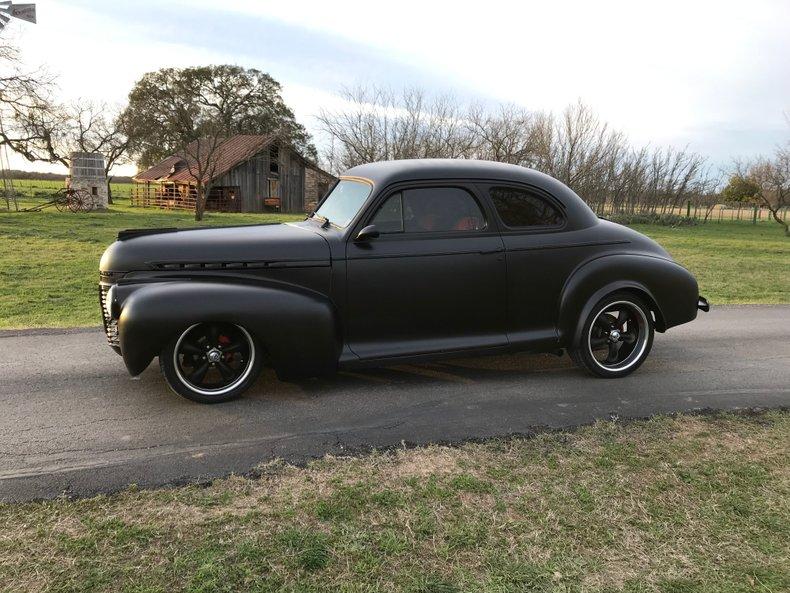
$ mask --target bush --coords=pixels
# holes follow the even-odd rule
[[[613,213],[603,218],[624,225],[649,224],[676,227],[697,225],[700,221],[695,218],[688,218],[684,216],[673,214],[645,213]]]

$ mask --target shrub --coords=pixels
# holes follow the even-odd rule
[[[687,226],[696,226],[700,221],[695,218],[689,218],[675,214],[645,213],[614,213],[602,218],[618,223],[626,225],[645,224],[651,224],[674,227]]]

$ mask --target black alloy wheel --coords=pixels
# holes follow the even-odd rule
[[[576,362],[592,373],[602,377],[620,377],[631,373],[643,363],[650,351],[654,336],[654,325],[650,309],[636,296],[628,293],[619,293],[604,298],[595,306],[585,321],[579,346],[572,351],[572,356]]]
[[[254,382],[261,367],[261,355],[251,334],[244,328],[235,324],[216,322],[192,324],[166,347],[160,356],[160,367],[170,387],[182,396],[203,403],[212,403],[230,400],[238,396]]]

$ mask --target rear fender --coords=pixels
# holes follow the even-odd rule
[[[275,368],[281,375],[320,375],[335,370],[341,347],[338,318],[331,302],[324,296],[314,292],[276,286],[204,281],[169,281],[127,286],[119,290],[119,332],[121,353],[131,375],[139,375],[161,351],[168,342],[191,325],[202,322],[226,322],[244,326],[268,353]]]
[[[574,271],[565,284],[560,302],[559,323],[558,331],[561,344],[566,347],[576,347],[581,341],[582,322],[590,313],[595,304],[607,295],[617,291],[630,291],[642,298],[654,313],[657,331],[665,331],[671,327],[694,320],[697,314],[698,286],[694,277],[684,268],[672,260],[644,255],[617,254],[597,258],[585,263]]]

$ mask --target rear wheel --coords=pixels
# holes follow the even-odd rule
[[[252,335],[243,327],[228,323],[211,322],[192,325],[171,341],[163,350],[159,357],[160,367],[168,384],[173,391],[189,399],[202,403],[218,403],[236,398],[252,385],[260,372],[262,355]]]
[[[647,357],[651,349],[654,336],[654,323],[649,309],[640,298],[628,293],[615,293],[599,301],[585,320],[579,345],[571,350],[571,356],[576,363],[595,375],[610,378],[626,376],[638,368]]]

